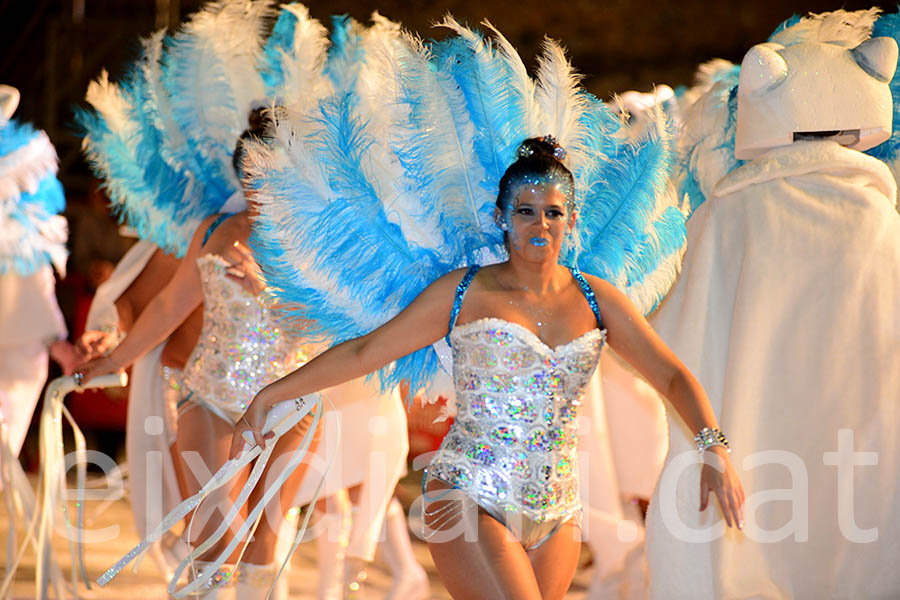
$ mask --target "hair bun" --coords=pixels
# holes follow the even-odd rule
[[[529,138],[522,142],[517,150],[517,158],[527,158],[537,154],[551,156],[562,163],[565,159],[567,154],[565,149],[557,143],[556,138],[549,134],[544,136],[535,138]]]

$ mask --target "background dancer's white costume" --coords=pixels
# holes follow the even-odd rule
[[[55,296],[54,267],[61,276],[65,275],[67,229],[65,219],[59,215],[65,205],[63,190],[56,177],[57,163],[56,153],[46,134],[10,119],[18,104],[19,92],[8,86],[0,86],[0,332],[0,418],[5,422],[8,443],[13,454],[19,454],[48,371],[48,348],[52,342],[65,338],[67,330]]]
[[[697,512],[697,468],[683,462],[692,455],[692,434],[670,416],[670,453],[647,519],[653,598],[805,598],[898,597],[900,590],[896,559],[900,535],[900,430],[896,416],[900,390],[900,317],[900,220],[895,209],[897,186],[885,161],[897,154],[897,48],[893,39],[865,40],[871,35],[896,35],[896,14],[873,23],[876,11],[841,12],[792,21],[774,36],[775,43],[755,46],[743,61],[739,84],[733,72],[713,85],[684,115],[690,167],[685,188],[699,207],[688,222],[688,247],[682,275],[651,323],[703,384],[730,440],[747,494],[744,533],[732,531],[722,537],[719,511]],[[836,140],[792,142],[795,132],[826,132],[842,130]],[[752,112],[767,102],[764,120]],[[888,141],[865,154],[860,152],[890,137]]]
[[[143,538],[158,524],[160,520],[180,502],[181,498],[170,448],[175,438],[173,415],[175,407],[170,404],[174,398],[167,391],[167,385],[161,371],[160,358],[165,342],[146,354],[133,365],[129,382],[128,417],[126,425],[126,455],[128,462],[128,489],[132,512],[138,535]],[[91,305],[85,327],[86,331],[116,331],[119,324],[115,301],[139,275],[158,248],[153,242],[141,240],[136,243],[119,262],[110,277],[98,288]]]

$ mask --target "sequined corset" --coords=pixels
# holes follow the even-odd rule
[[[605,337],[605,330],[595,329],[555,349],[548,347],[531,331],[517,324],[495,318],[488,318],[457,326],[451,333],[454,376],[458,414],[428,470],[429,475],[438,477],[476,497],[486,498],[504,510],[519,512],[538,522],[573,515],[580,507],[577,466],[577,419],[583,393],[596,366]]]
[[[204,309],[202,333],[184,368],[183,384],[197,399],[210,403],[232,415],[240,416],[254,396],[263,386],[286,374],[307,360],[306,350],[295,337],[282,330],[272,309],[273,299],[265,290],[258,296],[253,296],[239,284],[226,276],[227,261],[217,255],[207,254],[197,259],[204,293]]]

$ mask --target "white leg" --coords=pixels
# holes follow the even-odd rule
[[[327,500],[328,511],[319,518],[317,525],[318,534],[317,538],[319,577],[317,592],[317,600],[343,600],[344,565],[346,548],[349,538],[351,506],[346,491],[342,490]]]
[[[430,592],[427,574],[414,556],[408,530],[406,516],[399,501],[394,497],[389,504],[384,521],[384,542],[381,548],[384,559],[393,577],[392,585],[386,598],[388,600],[423,600],[428,597]]]

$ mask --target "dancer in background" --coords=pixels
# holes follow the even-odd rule
[[[59,214],[66,207],[63,189],[56,177],[57,159],[55,150],[45,133],[11,119],[19,100],[18,90],[8,86],[0,86],[0,225],[0,379],[0,415],[9,449],[14,456],[19,453],[31,422],[33,412],[47,377],[49,356],[53,356],[64,368],[71,369],[76,359],[62,342],[68,333],[56,300],[54,270],[62,277],[65,273],[67,254],[65,246],[67,235],[66,220]]]
[[[181,398],[180,373],[198,338],[202,324],[202,310],[198,309],[165,341],[136,362],[132,369],[129,384],[129,407],[126,428],[126,453],[129,477],[128,492],[138,535],[145,536],[158,523],[160,518],[180,502],[186,489],[176,443],[177,423],[177,405]],[[77,348],[86,361],[112,351],[150,301],[170,281],[180,261],[148,241],[140,240],[126,253],[109,278],[98,289],[91,303],[84,332]],[[173,570],[187,552],[183,542],[175,535],[170,535],[150,550],[151,556],[168,581]]]
[[[232,215],[223,214],[203,220],[178,270],[165,289],[149,303],[125,338],[110,355],[80,367],[84,382],[101,373],[123,369],[161,342],[202,303],[203,309],[203,330],[184,371],[183,382],[186,392],[178,424],[178,449],[181,456],[199,455],[213,472],[225,462],[233,430],[254,393],[266,383],[304,362],[307,357],[302,341],[302,333],[277,320],[273,298],[257,279],[258,275],[246,245],[254,212],[251,191],[248,209]],[[282,517],[290,508],[303,474],[302,470],[291,475],[271,510],[267,510],[244,554],[238,578],[237,596],[243,598],[263,597],[275,573],[274,554]],[[230,505],[224,493],[210,495],[194,514],[188,529],[191,544],[201,544],[220,525],[215,510],[225,514]],[[275,456],[297,447],[313,420],[310,415],[299,428],[283,437]],[[210,567],[205,559],[216,555],[230,539],[226,537],[200,555],[196,563],[201,575]],[[264,133],[247,131],[235,147],[234,164],[240,174],[244,140]],[[206,479],[194,470],[186,474],[191,495],[206,483]],[[215,578],[215,584],[227,582],[231,573],[224,571]],[[277,460],[267,466],[263,481],[277,468]],[[204,598],[213,598],[218,593],[214,584]]]

